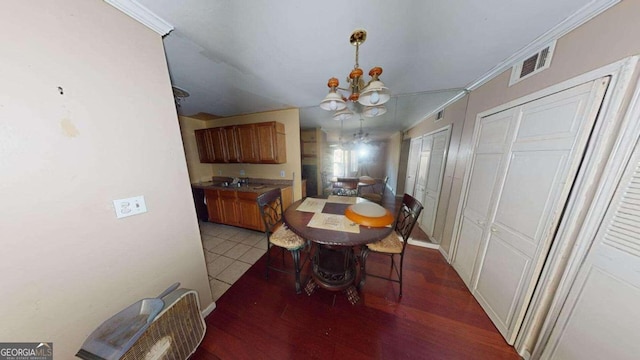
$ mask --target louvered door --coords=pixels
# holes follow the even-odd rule
[[[635,150],[589,253],[580,270],[550,338],[551,339],[543,355],[544,359],[608,359],[625,360],[638,359],[640,352],[640,341],[638,341],[638,332],[640,328],[640,149],[637,144]]]

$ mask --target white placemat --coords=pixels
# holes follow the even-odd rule
[[[309,227],[322,229],[329,230],[340,231],[352,233],[360,233],[360,229],[358,224],[354,223],[348,219],[343,215],[320,213],[315,213],[307,225]]]
[[[311,198],[307,198],[295,209],[298,211],[309,212],[320,213],[324,207],[327,201],[328,200],[322,199]]]

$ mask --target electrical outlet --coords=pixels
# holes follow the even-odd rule
[[[134,197],[128,198],[123,199],[113,200],[114,206],[116,213],[116,218],[122,218],[143,213],[147,212],[146,204],[143,196],[138,196]]]
[[[246,170],[242,169],[240,171],[240,176],[245,176],[245,171]]]
[[[219,169],[218,171],[218,175],[222,175],[222,170]]]
[[[285,177],[285,172],[286,171],[282,170],[280,172],[280,177],[284,177],[283,178]]]

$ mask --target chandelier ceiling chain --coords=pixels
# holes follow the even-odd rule
[[[367,117],[372,117],[382,115],[387,111],[383,104],[387,102],[390,98],[390,90],[378,79],[383,71],[381,67],[373,67],[369,72],[371,79],[366,85],[362,79],[363,72],[359,65],[359,46],[366,42],[367,32],[361,28],[353,31],[350,37],[350,43],[356,47],[355,56],[355,64],[353,69],[347,78],[348,88],[340,88],[338,79],[334,77],[330,78],[327,85],[330,89],[329,93],[320,104],[321,109],[332,111],[337,111],[333,117],[336,120],[345,120],[352,117],[353,111],[347,108],[347,101],[360,105],[354,108]],[[338,90],[349,91],[350,93],[349,98],[344,97]]]

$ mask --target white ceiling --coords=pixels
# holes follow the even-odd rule
[[[385,138],[395,131],[403,131],[433,112],[498,65],[585,6],[599,0],[413,0],[409,1],[361,0],[338,1],[260,0],[233,1],[229,0],[137,0],[153,13],[174,26],[175,30],[163,39],[173,85],[188,91],[191,95],[182,102],[179,111],[183,116],[203,112],[223,116],[228,116],[294,107],[301,108],[301,127],[322,127],[334,140],[341,123],[331,119],[331,113],[320,109],[318,105],[328,91],[326,84],[329,77],[337,77],[345,86],[345,78],[354,66],[355,48],[348,41],[353,29],[365,28],[369,36],[360,49],[360,65],[366,74],[372,66],[381,66],[385,71],[380,77],[393,94],[386,114],[377,118],[365,118],[364,127],[373,137]],[[344,122],[345,134],[359,128],[358,116]]]

